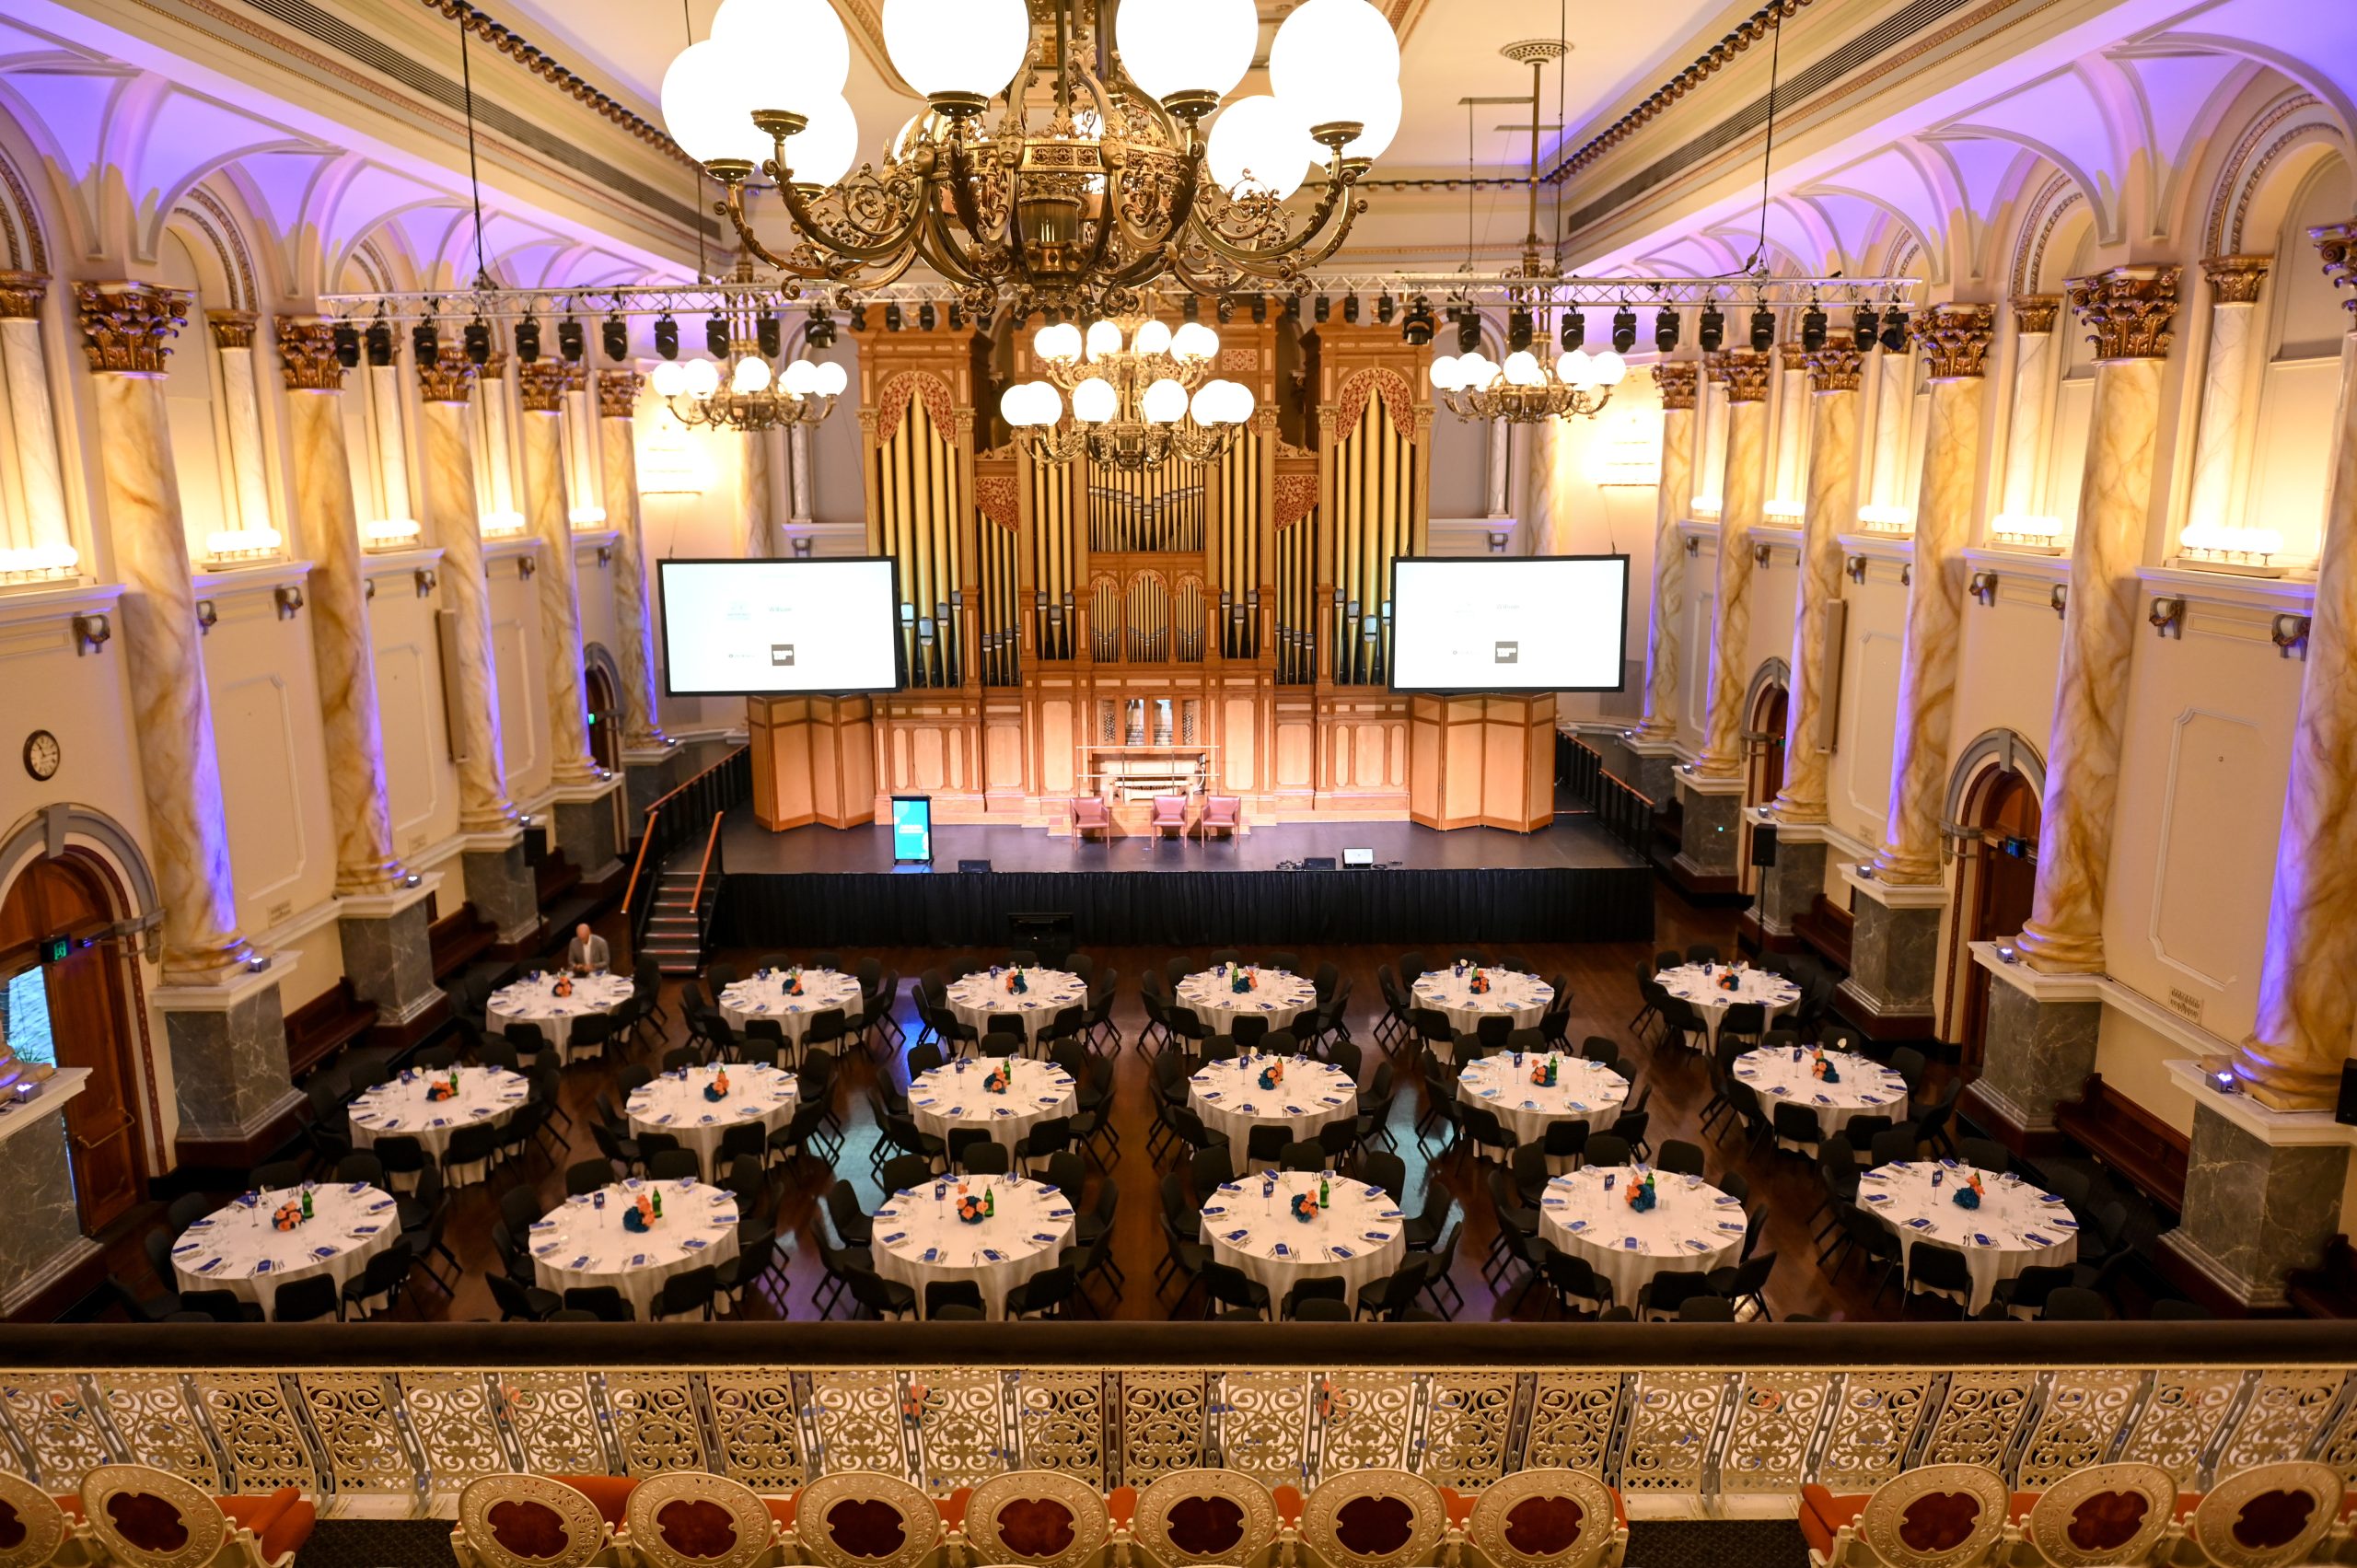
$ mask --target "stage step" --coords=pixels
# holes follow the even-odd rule
[[[701,853],[683,852],[678,862],[659,872],[641,952],[656,959],[659,970],[668,975],[691,976],[701,972],[703,959],[694,900],[701,870]]]

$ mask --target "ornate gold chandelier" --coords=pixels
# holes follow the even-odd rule
[[[667,355],[652,372],[652,387],[681,425],[752,433],[797,425],[814,425],[827,419],[847,385],[847,375],[841,364],[795,356],[778,370],[772,364],[786,349],[783,321],[750,296],[727,296],[705,321],[707,356],[682,360],[668,356],[676,352],[678,330],[667,313],[655,329],[658,350]],[[814,313],[807,341],[809,346],[823,346],[833,340],[833,323],[821,313]],[[753,281],[749,262],[740,260],[732,283],[749,285]]]
[[[1290,283],[1335,254],[1364,204],[1351,190],[1397,129],[1399,51],[1388,23],[1366,0],[1306,0],[1285,18],[1270,54],[1273,94],[1222,102],[1249,67],[1259,34],[1253,0],[1120,0],[1113,45],[1071,0],[885,0],[882,23],[892,64],[929,104],[890,141],[881,165],[851,169],[858,131],[841,95],[849,53],[841,21],[825,0],[726,0],[707,40],[681,52],[665,77],[664,113],[674,136],[723,185],[725,211],[747,252],[794,279],[870,289],[891,283],[920,262],[958,287],[969,310],[1046,311],[1056,320],[1136,313],[1140,289],[1168,273],[1200,293],[1221,293],[1245,279]],[[781,248],[761,240],[748,212],[756,181],[773,183],[797,238]],[[1285,205],[1314,157],[1322,168],[1311,208],[1299,218]]]
[[[1069,322],[1044,326],[1035,335],[1032,351],[1049,377],[1010,386],[1002,398],[1001,412],[1039,461],[1062,465],[1085,455],[1095,465],[1130,472],[1156,467],[1174,457],[1202,463],[1225,455],[1252,414],[1256,401],[1248,386],[1209,377],[1220,349],[1216,332],[1198,321],[1185,321],[1176,330],[1150,316],[1126,330],[1120,319],[1098,319],[1084,332]],[[1060,389],[1070,396],[1072,421],[1065,424]]]

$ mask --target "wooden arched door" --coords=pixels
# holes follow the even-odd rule
[[[2037,874],[2037,851],[2041,818],[2039,793],[2022,773],[2009,770],[1994,773],[1981,789],[1969,825],[1981,830],[1970,849],[1976,859],[1966,914],[1964,941],[2012,942],[2032,912]],[[1991,976],[1979,963],[1966,962],[1960,1065],[1968,1076],[1977,1075],[1982,1056]]]
[[[589,736],[594,761],[608,772],[618,772],[621,766],[622,715],[621,700],[612,679],[601,663],[593,660],[585,665],[585,697],[589,721]]]
[[[83,1229],[93,1235],[141,1200],[145,1176],[137,1107],[134,1014],[127,994],[120,940],[103,935],[120,917],[111,876],[98,864],[71,850],[62,857],[32,861],[0,901],[0,977],[7,981],[12,1047],[29,1038],[37,1011],[45,1025],[53,1064],[61,1068],[89,1068],[91,1075],[83,1091],[67,1105],[65,1115]],[[69,953],[60,961],[43,963],[44,941],[66,937]]]

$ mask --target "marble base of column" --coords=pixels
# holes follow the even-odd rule
[[[161,988],[151,995],[164,1020],[178,1111],[177,1164],[200,1169],[243,1171],[273,1156],[296,1130],[303,1097],[293,1086],[280,990],[276,976],[263,972],[221,986]]]
[[[1737,861],[1742,807],[1743,780],[1698,779],[1683,773],[1673,776],[1675,794],[1681,809],[1680,848],[1675,858],[1676,867],[1706,890],[1735,891],[1738,875]]]
[[[2203,1295],[2223,1295],[2229,1305],[2255,1311],[2281,1310],[2288,1305],[2286,1273],[2317,1266],[2341,1226],[2340,1198],[2348,1177],[2351,1151],[2346,1142],[2273,1144],[2203,1098],[2197,1098],[2180,1225],[2159,1238],[2164,1269]]]
[[[626,793],[627,838],[633,842],[643,829],[646,808],[684,781],[683,763],[686,749],[676,743],[668,742],[662,746],[644,748],[626,747],[621,757]]]
[[[1841,876],[1853,891],[1850,977],[1840,986],[1841,1013],[1875,1039],[1922,1039],[1931,1036],[1940,923],[1947,899],[1944,886],[1886,887],[1845,865]]]
[[[613,777],[600,785],[560,788],[549,801],[555,843],[580,872],[585,883],[600,883],[621,870],[616,799],[625,786],[622,777]]]
[[[1990,972],[1981,1074],[1969,1088],[1969,1113],[2016,1152],[2036,1153],[2051,1144],[2056,1133],[2055,1108],[2061,1102],[2080,1100],[2096,1068],[2102,1013],[2097,979],[2091,976],[2047,976],[2020,962],[2004,962],[1991,943],[1974,943],[1972,958]]]
[[[0,1227],[0,1318],[13,1318],[63,1295],[69,1281],[81,1274],[103,1272],[101,1250],[82,1234],[64,1117],[64,1109],[89,1074],[70,1070],[47,1079],[41,1098],[0,1121],[0,1210],[9,1221]]]
[[[339,900],[339,926],[344,971],[357,996],[378,1006],[378,1030],[405,1031],[435,1020],[447,998],[435,982],[428,900],[439,883],[438,876],[390,895],[347,896]]]
[[[1675,744],[1669,741],[1639,739],[1631,731],[1622,743],[1635,761],[1635,776],[1628,781],[1656,806],[1657,809],[1666,808],[1673,800],[1677,766],[1680,759]]]
[[[536,878],[526,856],[521,831],[511,836],[487,835],[470,841],[460,858],[466,900],[497,931],[502,947],[515,948],[536,941],[541,923]]]
[[[1801,946],[1796,923],[1813,908],[1816,899],[1823,892],[1829,845],[1822,839],[1806,835],[1802,830],[1780,822],[1771,810],[1753,811],[1754,826],[1777,830],[1774,865],[1761,868],[1760,888],[1753,914],[1765,946],[1781,950],[1793,950]]]

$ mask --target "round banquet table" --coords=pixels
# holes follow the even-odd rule
[[[1894,1162],[1862,1174],[1858,1202],[1893,1230],[1901,1244],[1902,1262],[1917,1243],[1942,1245],[1963,1252],[1973,1283],[1967,1313],[1977,1313],[1988,1304],[1996,1283],[2032,1265],[2061,1266],[2076,1261],[2077,1225],[2064,1200],[2013,1175],[1996,1176],[1945,1158],[1938,1161]],[[1980,1207],[1970,1211],[1953,1202],[1954,1191],[1978,1174],[1984,1188]]]
[[[1304,1278],[1338,1275],[1346,1281],[1349,1297],[1354,1306],[1362,1291],[1395,1272],[1404,1258],[1404,1214],[1384,1189],[1329,1172],[1329,1205],[1306,1222],[1295,1217],[1290,1208],[1294,1195],[1316,1191],[1321,1173],[1277,1172],[1272,1191],[1265,1176],[1254,1175],[1223,1185],[1202,1208],[1202,1235],[1218,1261],[1236,1267],[1270,1289],[1272,1317],[1286,1292]]]
[[[1227,970],[1207,970],[1186,976],[1176,988],[1176,999],[1194,1012],[1214,1034],[1230,1034],[1236,1016],[1248,1013],[1267,1017],[1271,1029],[1289,1028],[1296,1017],[1316,1008],[1318,998],[1312,981],[1283,970],[1253,967],[1245,969],[1253,988],[1238,994]]]
[[[339,1290],[364,1272],[369,1259],[389,1247],[401,1235],[396,1201],[389,1193],[366,1183],[311,1185],[314,1218],[288,1232],[276,1231],[271,1218],[283,1203],[299,1201],[303,1187],[265,1191],[250,1205],[239,1200],[192,1224],[174,1244],[171,1254],[179,1291],[226,1290],[260,1306],[265,1318],[274,1318],[275,1293],[287,1283],[324,1272],[333,1278]]]
[[[1418,977],[1412,987],[1412,1001],[1415,1006],[1438,1009],[1446,1016],[1453,1029],[1460,1033],[1472,1034],[1484,1016],[1505,1015],[1515,1029],[1534,1028],[1554,997],[1553,987],[1535,975],[1494,968],[1480,971],[1489,979],[1490,990],[1477,994],[1471,989],[1472,969],[1459,974],[1452,969],[1434,970]],[[1435,1041],[1432,1049],[1443,1061],[1454,1061],[1454,1051]]]
[[[797,1054],[810,1018],[821,1011],[842,1009],[848,1019],[861,1010],[862,993],[857,978],[837,971],[813,969],[797,971],[768,970],[740,980],[720,992],[717,1004],[728,1027],[741,1034],[752,1019],[774,1018]],[[788,979],[798,971],[801,993],[787,994]]]
[[[1341,1070],[1309,1058],[1254,1055],[1207,1063],[1190,1077],[1189,1103],[1210,1129],[1225,1136],[1239,1160],[1255,1125],[1272,1124],[1287,1126],[1295,1141],[1315,1140],[1325,1124],[1358,1114],[1355,1085]],[[1283,1077],[1274,1089],[1261,1089],[1258,1077],[1271,1063],[1282,1066]]]
[[[981,1085],[996,1063],[962,1058],[920,1075],[910,1086],[910,1107],[920,1129],[946,1140],[952,1130],[977,1127],[987,1128],[993,1140],[1012,1150],[1036,1123],[1049,1117],[1073,1115],[1076,1109],[1075,1086],[1067,1072],[1053,1063],[1018,1057],[1004,1059],[1011,1074],[1010,1087],[1004,1094],[985,1090]]]
[[[965,976],[950,984],[946,993],[955,1016],[980,1033],[987,1032],[993,1014],[1020,1015],[1025,1025],[1025,1049],[1037,1049],[1039,1032],[1052,1023],[1057,1013],[1067,1007],[1083,1007],[1087,1002],[1086,985],[1073,972],[1033,968],[1022,970],[1026,990],[1018,994],[1006,989],[1012,971],[996,969]]]
[[[1497,1052],[1467,1063],[1459,1074],[1459,1094],[1475,1098],[1495,1113],[1521,1143],[1543,1143],[1548,1126],[1557,1121],[1585,1121],[1596,1126],[1625,1102],[1631,1086],[1627,1079],[1603,1064],[1574,1056],[1556,1054],[1557,1082],[1552,1087],[1532,1083],[1532,1073],[1549,1059],[1540,1053]]]
[[[694,1268],[718,1264],[737,1256],[737,1202],[729,1191],[689,1179],[661,1182],[665,1214],[647,1233],[626,1231],[621,1215],[641,1192],[652,1192],[659,1184],[633,1178],[593,1193],[570,1197],[530,1227],[529,1245],[540,1286],[554,1291],[607,1285],[617,1287],[641,1321],[647,1320],[668,1278]]]
[[[1636,1308],[1640,1292],[1656,1273],[1666,1271],[1707,1271],[1736,1262],[1741,1250],[1747,1221],[1740,1202],[1698,1178],[1656,1171],[1655,1208],[1640,1214],[1627,1205],[1629,1182],[1645,1174],[1642,1167],[1587,1167],[1550,1180],[1541,1204],[1542,1236],[1560,1249],[1578,1256],[1613,1284],[1613,1304]]]
[[[508,1024],[529,1023],[538,1026],[563,1064],[572,1061],[571,1020],[592,1013],[610,1013],[632,995],[633,982],[628,977],[608,974],[575,978],[573,995],[560,998],[553,990],[558,977],[552,973],[537,973],[493,993],[486,1005],[487,1025],[504,1034]]]
[[[1904,1121],[1910,1096],[1902,1076],[1868,1058],[1846,1052],[1826,1051],[1823,1057],[1838,1076],[1829,1086],[1815,1076],[1817,1052],[1805,1048],[1759,1049],[1742,1055],[1734,1065],[1734,1074],[1759,1094],[1763,1109],[1772,1117],[1774,1105],[1786,1099],[1815,1110],[1821,1132],[1829,1137],[1842,1132],[1852,1117],[1875,1113]],[[1800,1147],[1779,1138],[1779,1148]]]
[[[705,1172],[718,1176],[714,1159],[728,1129],[754,1121],[772,1132],[784,1125],[798,1106],[798,1083],[794,1074],[762,1063],[740,1063],[725,1067],[690,1067],[658,1076],[631,1092],[624,1109],[633,1133],[658,1132],[677,1136],[681,1145],[696,1153]],[[705,1093],[724,1070],[728,1077],[728,1095],[715,1103]]]
[[[1058,1188],[1011,1176],[944,1180],[897,1193],[874,1214],[874,1259],[877,1273],[908,1286],[916,1294],[922,1314],[925,1285],[935,1282],[971,1281],[979,1287],[989,1318],[1003,1319],[1006,1295],[1033,1276],[1056,1265],[1062,1249],[1072,1244],[1076,1230],[1073,1204]],[[987,1188],[994,1202],[993,1216],[970,1225],[957,1219],[953,1204],[962,1191],[980,1197]]]
[[[351,1142],[355,1149],[371,1148],[378,1137],[396,1135],[414,1136],[432,1161],[443,1162],[450,1136],[461,1128],[482,1123],[504,1124],[529,1096],[528,1080],[502,1067],[459,1067],[459,1093],[440,1101],[428,1098],[429,1090],[450,1081],[447,1070],[435,1074],[405,1071],[400,1077],[376,1086],[354,1098],[350,1106]],[[454,1183],[479,1180],[487,1174],[488,1160],[473,1162],[463,1171],[446,1167],[445,1177]]]
[[[1726,1009],[1737,1002],[1759,1003],[1770,1020],[1797,1006],[1803,996],[1798,985],[1770,971],[1747,967],[1734,970],[1739,981],[1736,990],[1725,990],[1717,982],[1730,966],[1689,964],[1659,971],[1655,978],[1672,995],[1695,1006],[1704,1024],[1710,1047],[1715,1049],[1717,1032]]]

